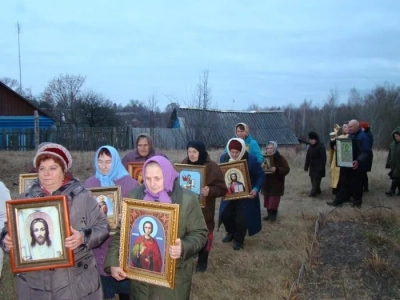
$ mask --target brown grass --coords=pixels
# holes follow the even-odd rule
[[[263,222],[263,230],[253,237],[246,237],[244,251],[234,251],[231,246],[221,242],[225,232],[222,227],[219,231],[215,230],[213,249],[210,255],[208,272],[201,274],[195,274],[193,278],[192,299],[287,299],[293,282],[297,280],[299,270],[303,262],[306,262],[307,276],[308,281],[319,260],[318,256],[325,250],[321,248],[322,241],[318,240],[313,251],[313,256],[309,257],[310,247],[314,231],[314,225],[319,213],[322,213],[322,227],[331,222],[353,221],[374,223],[375,226],[386,226],[392,228],[392,223],[381,225],[382,218],[373,217],[377,210],[387,215],[384,208],[367,211],[363,217],[362,212],[373,206],[391,207],[396,214],[399,208],[400,197],[387,198],[383,193],[390,185],[384,165],[387,153],[383,152],[374,152],[374,171],[370,175],[370,193],[366,194],[361,212],[347,206],[333,211],[325,202],[333,198],[329,186],[329,174],[322,182],[323,193],[317,198],[307,197],[310,187],[310,181],[307,173],[303,171],[304,152],[297,153],[286,149],[283,154],[289,162],[291,170],[286,180],[286,190],[281,202],[277,222],[271,223]],[[11,190],[13,198],[17,196],[17,187],[12,184],[18,182],[18,174],[28,171],[32,165],[33,152],[0,152],[0,172],[2,180]],[[73,152],[73,174],[83,181],[93,174],[93,152]],[[13,300],[12,277],[6,265],[3,279],[0,283],[1,295],[7,295],[7,299]],[[378,266],[379,258],[388,259],[380,254],[376,256],[370,252],[363,259],[365,265]],[[185,156],[185,151],[165,151],[172,162],[180,162]],[[341,290],[348,290],[352,280],[343,273],[340,282]],[[292,299],[302,299],[302,293],[308,286],[303,285],[292,291]],[[334,282],[334,277],[338,275],[327,266],[324,273],[327,282]],[[220,153],[218,150],[210,153],[213,159],[217,161]],[[316,289],[324,286],[317,282],[310,282],[310,286]],[[371,215],[371,220],[367,220],[367,215]],[[293,291],[298,292],[295,296]]]

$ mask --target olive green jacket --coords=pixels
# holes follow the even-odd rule
[[[183,249],[182,257],[176,260],[175,285],[174,289],[159,287],[145,283],[143,283],[133,280],[131,282],[131,293],[135,299],[149,299],[154,293],[158,293],[160,299],[168,298],[175,299],[189,299],[190,295],[191,281],[193,270],[193,257],[203,248],[206,243],[208,230],[205,223],[201,208],[198,202],[197,197],[194,193],[179,186],[177,179],[174,184],[174,191],[170,194],[173,204],[179,204],[179,213],[178,236],[181,240]],[[110,266],[119,266],[120,228],[118,227],[109,248],[104,265],[105,272],[110,272]],[[138,188],[132,190],[129,195],[129,198],[136,199],[144,199],[144,184]]]

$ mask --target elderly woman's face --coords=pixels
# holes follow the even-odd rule
[[[38,177],[41,184],[44,188],[50,192],[52,192],[56,190],[62,186],[62,183],[64,179],[64,173],[61,166],[52,159],[46,159],[48,160],[41,161],[38,170]]]
[[[102,174],[102,175],[106,175],[109,173],[112,166],[112,158],[109,156],[103,153],[98,158],[98,165],[99,169]]]
[[[267,154],[273,154],[274,148],[274,146],[270,144],[268,145],[267,146]]]
[[[188,150],[188,156],[190,161],[193,162],[197,162],[199,158],[199,151],[196,149],[192,147],[189,147]]]
[[[157,164],[150,164],[146,166],[145,171],[145,178],[146,186],[151,192],[155,194],[161,192],[164,188],[164,180],[162,171],[161,167]]]

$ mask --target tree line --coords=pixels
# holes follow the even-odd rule
[[[108,99],[103,95],[85,86],[86,77],[80,75],[62,74],[52,79],[47,85],[44,91],[38,95],[33,95],[29,89],[20,91],[19,84],[17,80],[4,77],[0,79],[4,83],[21,94],[27,99],[53,117],[59,125],[68,125],[94,127],[112,127],[130,125],[134,127],[160,128],[168,126],[172,111],[182,104],[188,107],[202,109],[211,109],[216,108],[212,98],[212,92],[209,82],[209,70],[203,70],[199,76],[199,80],[192,94],[185,99],[179,99],[171,95],[166,95],[170,102],[163,111],[160,110],[157,95],[154,94],[143,100],[131,99],[126,105],[118,104]],[[329,133],[333,131],[334,124],[342,125],[346,121],[353,119],[368,122],[374,137],[374,148],[381,149],[386,149],[392,140],[391,133],[394,128],[400,125],[400,87],[393,84],[386,83],[379,85],[364,94],[353,87],[349,92],[347,101],[340,101],[338,91],[333,89],[329,92],[325,101],[319,105],[314,104],[312,100],[305,99],[297,106],[291,104],[280,106],[261,106],[254,104],[248,106],[247,111],[284,111],[296,136],[307,141],[307,132],[312,131],[318,132],[323,142],[329,142]]]

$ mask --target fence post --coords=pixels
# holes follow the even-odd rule
[[[34,127],[35,145],[35,150],[39,150],[37,149],[40,142],[39,121],[39,115],[37,110],[34,110]]]

